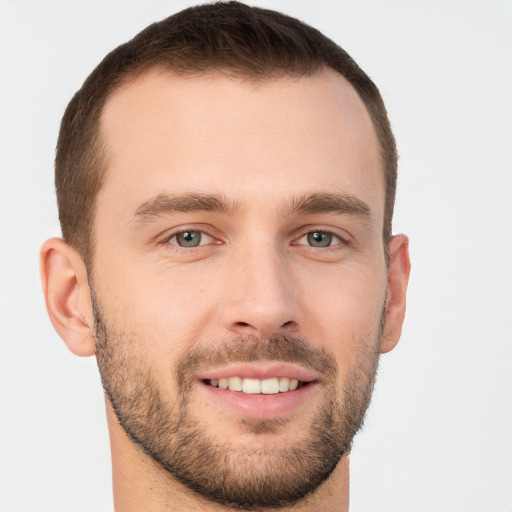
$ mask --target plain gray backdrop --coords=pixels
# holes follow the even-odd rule
[[[248,3],[286,12],[316,26],[346,49],[377,83],[386,102],[400,151],[399,184],[394,231],[410,235],[413,267],[405,327],[399,347],[382,358],[376,390],[363,432],[357,436],[351,458],[351,511],[356,512],[512,512],[512,86],[512,2],[508,0],[473,1],[351,0],[252,0]],[[46,238],[60,234],[53,185],[53,157],[60,119],[71,96],[105,54],[150,23],[188,6],[191,2],[154,0],[52,1],[0,0],[0,337],[0,512],[112,512],[109,447],[101,386],[94,358],[84,359],[72,355],[53,330],[44,307],[38,272],[38,249]]]

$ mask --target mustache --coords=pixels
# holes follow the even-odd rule
[[[313,370],[329,378],[334,378],[337,374],[338,367],[333,356],[322,348],[314,347],[303,339],[289,335],[279,334],[263,340],[248,336],[234,338],[221,344],[208,343],[203,341],[188,350],[178,361],[176,365],[176,375],[181,383],[197,374],[212,367],[234,363],[248,363],[266,361],[276,361],[299,364],[305,368]]]

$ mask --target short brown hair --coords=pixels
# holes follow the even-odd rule
[[[94,247],[93,224],[96,198],[108,169],[108,155],[104,148],[100,130],[100,116],[106,101],[113,91],[132,76],[157,66],[163,66],[174,73],[186,75],[200,75],[213,70],[220,70],[234,75],[256,80],[268,79],[283,76],[310,76],[326,68],[331,68],[346,78],[356,90],[369,112],[380,143],[386,191],[383,239],[387,257],[396,188],[397,158],[395,142],[382,98],[376,86],[345,51],[317,30],[298,20],[274,11],[245,5],[238,2],[220,2],[186,9],[146,28],[131,40],[110,52],[88,77],[69,103],[62,120],[56,152],[55,177],[60,222],[64,239],[80,253],[87,265],[91,265]]]

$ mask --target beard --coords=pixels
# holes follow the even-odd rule
[[[97,300],[92,293],[95,326],[94,332],[97,360],[105,393],[120,424],[137,448],[143,452],[173,481],[177,481],[203,498],[234,509],[250,510],[288,507],[305,498],[328,479],[342,457],[349,452],[353,438],[362,425],[370,401],[378,364],[380,331],[361,341],[361,347],[341,388],[337,384],[338,367],[333,356],[323,349],[315,348],[301,338],[280,335],[264,340],[247,337],[235,338],[222,344],[199,342],[180,357],[174,367],[176,394],[174,398],[164,397],[148,362],[142,356],[136,337],[127,335],[112,326],[106,324]],[[295,442],[290,438],[286,444],[272,443],[269,447],[260,441],[252,447],[247,443],[242,445],[228,439],[219,439],[221,433],[201,423],[193,407],[191,390],[198,372],[218,364],[252,362],[277,361],[296,363],[321,375],[323,390],[321,399],[312,412],[307,435]],[[258,441],[264,436],[272,436],[285,432],[289,421],[285,418],[269,419],[246,418],[239,420],[241,430],[250,433]]]

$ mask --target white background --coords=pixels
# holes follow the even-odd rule
[[[377,387],[364,430],[356,439],[352,457],[351,492],[352,512],[512,512],[512,503],[512,23],[511,0],[401,1],[397,0],[317,1],[255,0],[251,3],[284,11],[316,26],[346,49],[377,83],[386,101],[401,153],[395,231],[409,234],[413,264],[406,324],[399,348],[383,357]],[[38,278],[38,248],[45,238],[59,234],[53,184],[53,158],[59,123],[66,105],[87,75],[106,53],[150,23],[189,5],[184,1],[54,1],[0,0],[0,512],[112,512],[109,448],[101,388],[94,358],[84,359],[71,355],[53,330],[45,312]]]

